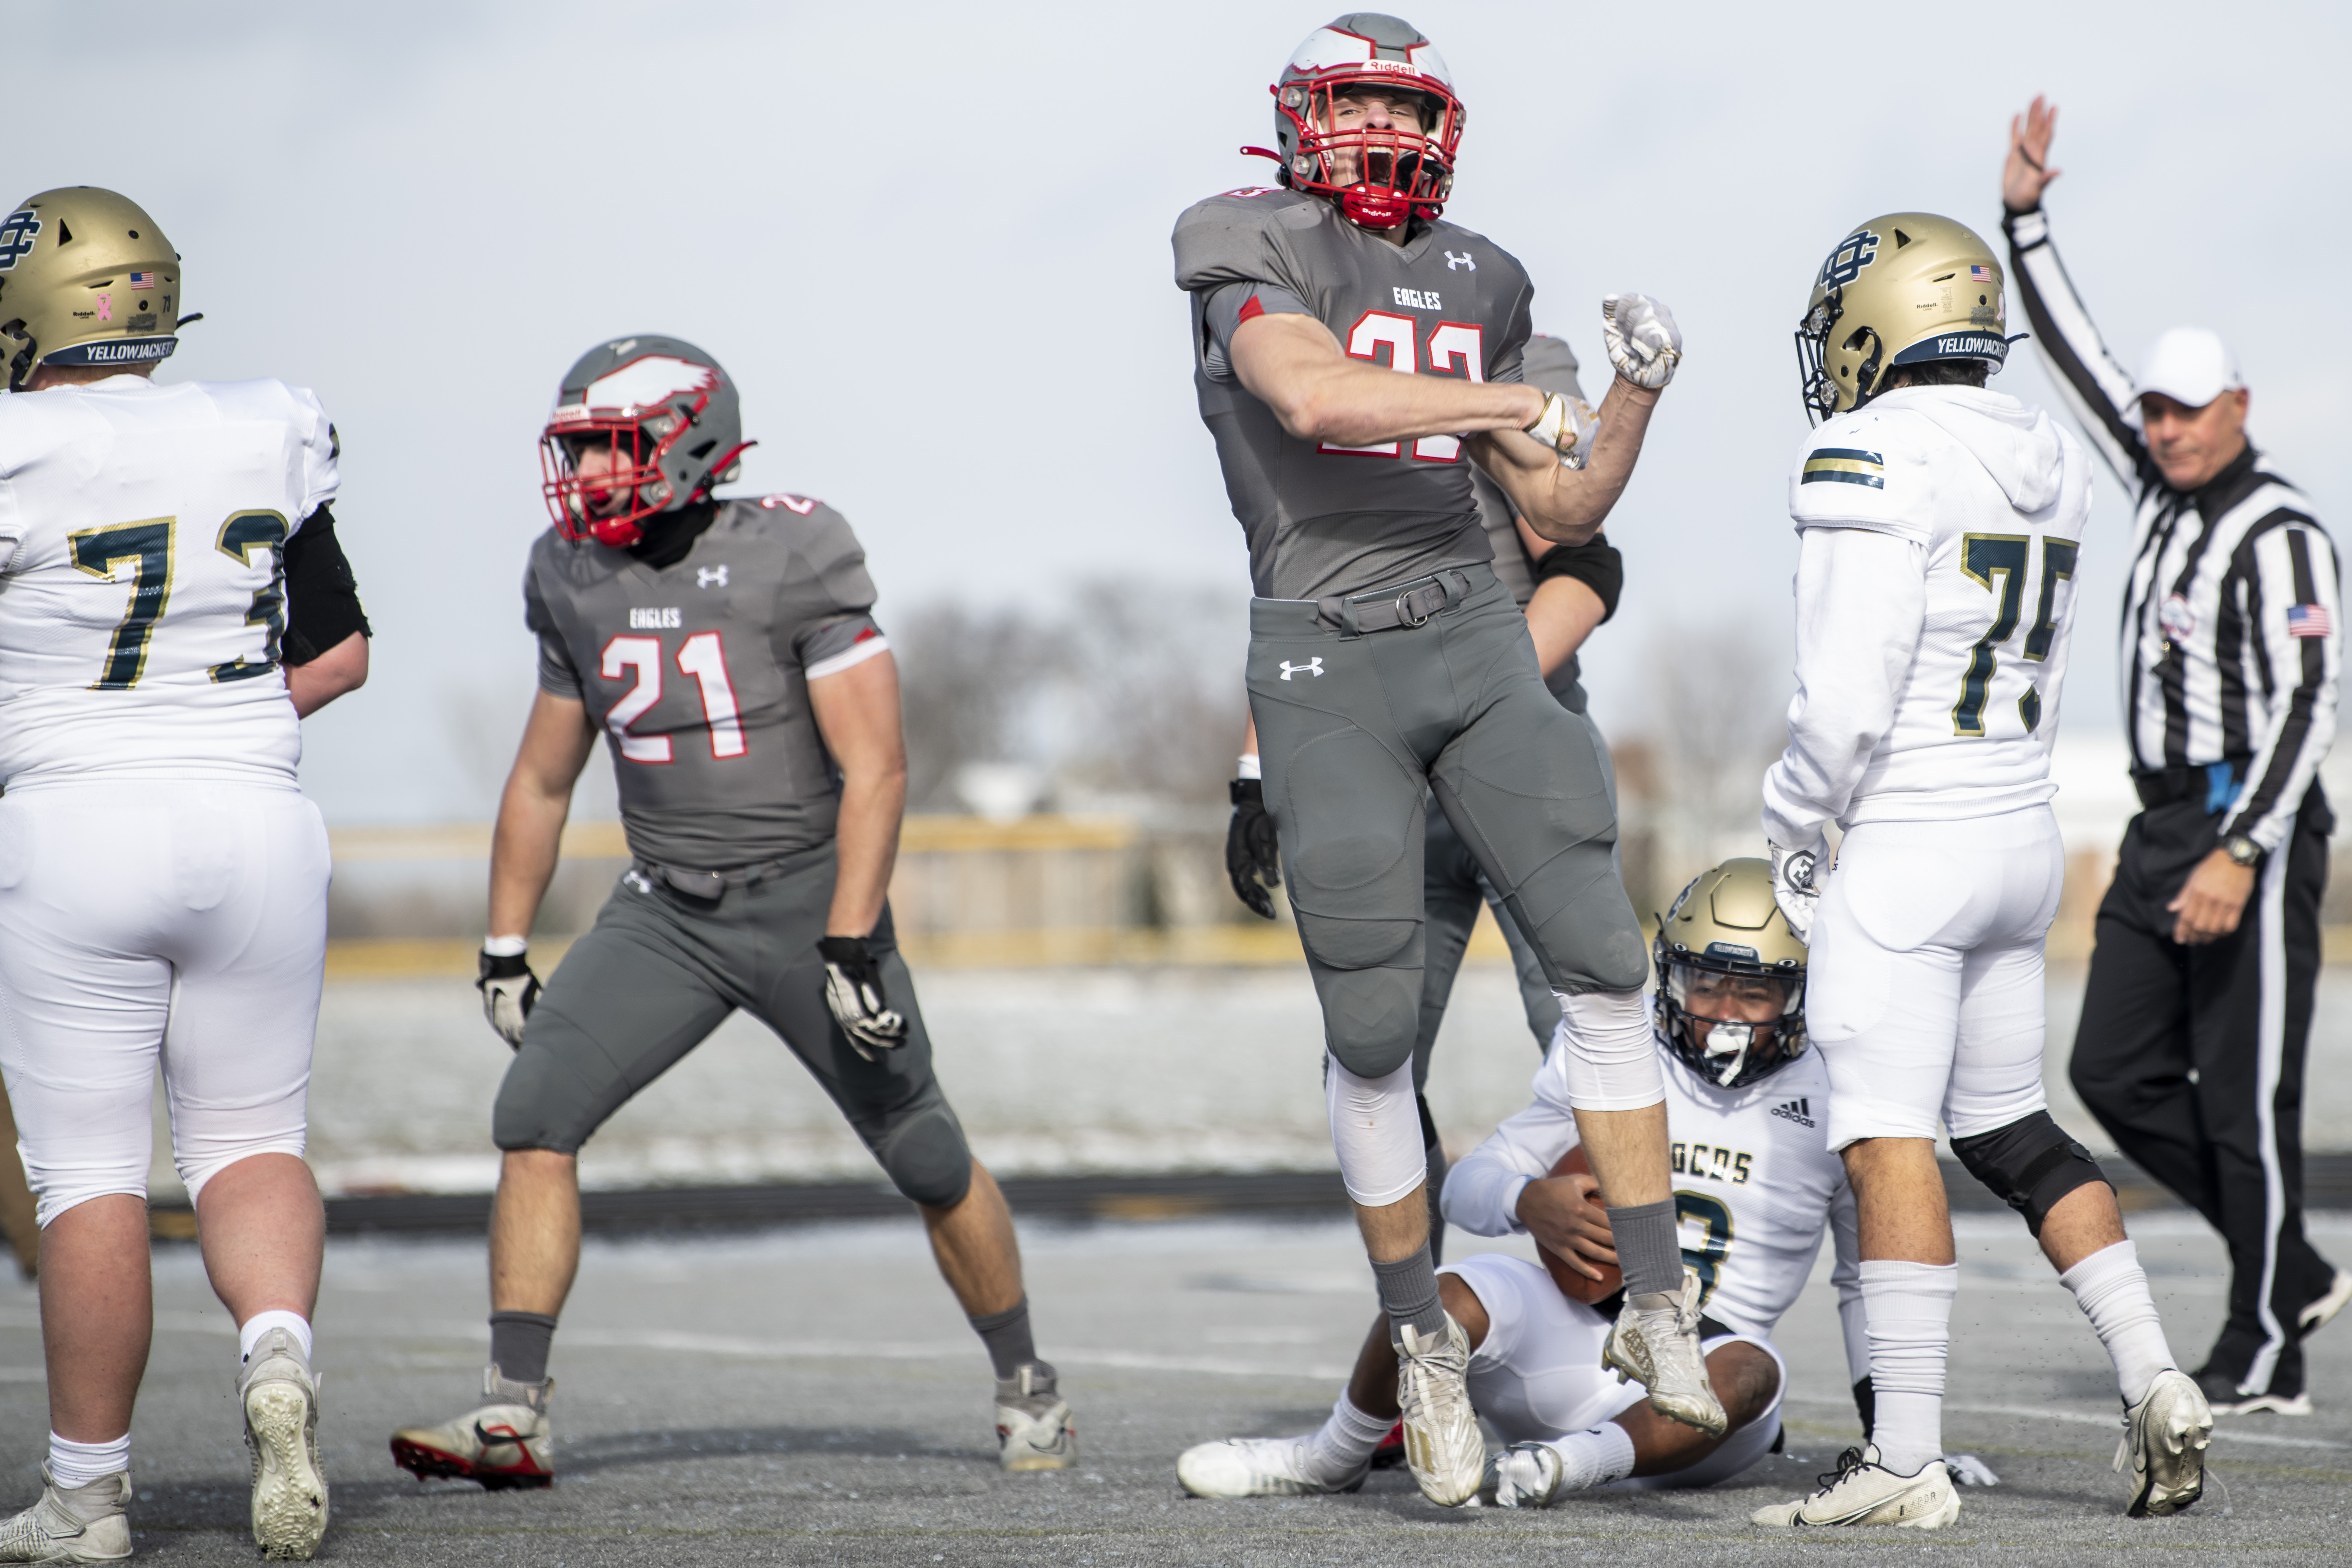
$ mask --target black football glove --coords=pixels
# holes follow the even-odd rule
[[[482,994],[487,1021],[512,1048],[520,1048],[526,1021],[539,997],[541,987],[528,964],[527,955],[497,956],[485,952],[478,954],[478,989]]]
[[[1262,780],[1236,778],[1229,784],[1234,811],[1230,822],[1225,855],[1227,870],[1237,897],[1257,915],[1271,920],[1276,917],[1268,888],[1281,884],[1276,825],[1264,804]]]
[[[851,1044],[868,1061],[879,1060],[877,1052],[903,1047],[909,1028],[904,1016],[887,1007],[879,964],[869,952],[866,938],[826,936],[820,941],[817,950],[826,967],[825,994],[826,1004]]]

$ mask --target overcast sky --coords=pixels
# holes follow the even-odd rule
[[[859,529],[890,612],[951,594],[1051,610],[1076,579],[1108,574],[1247,590],[1244,551],[1191,396],[1183,300],[1171,284],[1167,231],[1183,205],[1268,173],[1234,148],[1271,140],[1266,86],[1298,39],[1330,16],[1321,4],[935,5],[377,4],[116,4],[100,26],[83,5],[14,0],[6,51],[24,100],[0,160],[18,195],[68,183],[113,186],[146,205],[184,257],[187,304],[205,312],[163,379],[278,376],[318,390],[344,439],[341,526],[377,631],[370,687],[308,724],[306,785],[339,823],[487,816],[531,686],[517,585],[529,540],[544,526],[535,442],[562,370],[600,338],[657,330],[700,342],[739,379],[751,452],[741,488],[821,495]],[[1740,4],[1612,8],[1454,2],[1410,11],[1449,59],[1470,113],[1452,217],[1517,254],[1538,282],[1537,321],[1600,366],[1599,297],[1638,287],[1671,303],[1688,353],[1610,532],[1629,560],[1625,606],[1588,658],[1599,717],[1617,733],[1642,727],[1645,674],[1678,633],[1752,628],[1777,655],[1789,637],[1786,470],[1805,429],[1790,335],[1820,257],[1859,220],[1894,209],[1941,210],[1996,239],[2006,118],[2040,89],[2062,104],[2053,230],[2105,335],[2127,363],[2167,325],[2210,324],[2236,345],[2252,389],[2255,437],[2339,528],[2352,507],[2343,318],[2352,121],[2340,75],[2352,44],[2341,7],[2252,4],[1848,8]],[[2112,630],[2126,511],[2103,484],[2085,554],[2068,731],[2114,728]],[[2029,348],[1993,385],[2040,401],[2047,384]]]

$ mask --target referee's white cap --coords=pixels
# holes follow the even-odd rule
[[[2161,395],[2188,408],[2200,408],[2226,391],[2238,390],[2244,385],[2236,358],[2218,334],[2201,327],[2177,327],[2161,333],[2146,350],[2132,388],[2133,411],[2136,421],[2139,398],[2150,393]]]

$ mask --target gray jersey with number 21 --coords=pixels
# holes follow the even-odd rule
[[[876,595],[861,546],[842,516],[818,500],[782,494],[719,501],[717,516],[679,562],[656,570],[619,549],[563,540],[551,528],[534,543],[525,581],[527,623],[541,640],[540,688],[556,696],[580,698],[609,742],[628,844],[637,858],[688,869],[719,870],[762,862],[830,840],[836,818],[837,778],[810,710],[808,680],[842,670],[888,647],[869,613]]]

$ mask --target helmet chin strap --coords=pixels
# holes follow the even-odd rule
[[[1754,1041],[1756,1026],[1746,1023],[1714,1022],[1704,1051],[1710,1059],[1727,1056],[1731,1059],[1717,1076],[1718,1087],[1729,1087],[1744,1066],[1746,1057]]]

